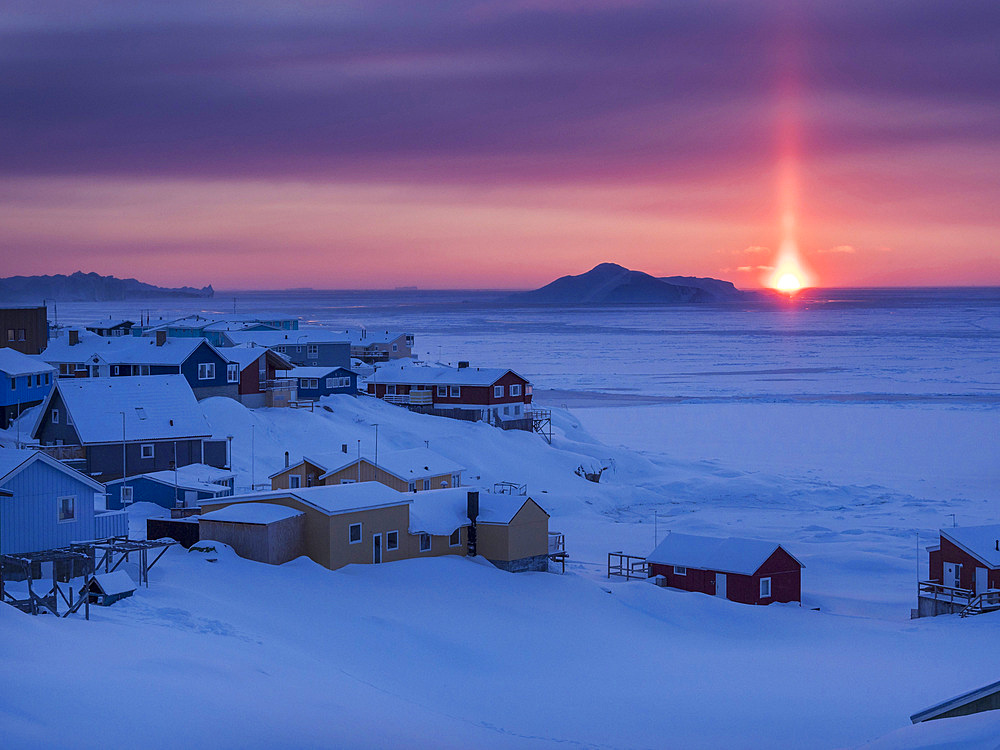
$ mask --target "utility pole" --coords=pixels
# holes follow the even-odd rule
[[[357,481],[360,482],[361,480],[361,441],[359,438],[357,441],[358,458],[357,467]]]
[[[375,433],[374,463],[375,463],[377,467],[378,456],[378,423],[374,423]]]
[[[251,424],[251,492],[255,491],[255,426]]]

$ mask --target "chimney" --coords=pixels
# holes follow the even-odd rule
[[[284,456],[284,462],[285,468],[288,468],[290,464],[290,460],[289,453],[288,451],[285,451]]]
[[[156,346],[162,346],[166,343],[167,337],[167,332],[164,330],[156,330],[155,333],[155,338]]]
[[[79,344],[79,329],[70,329],[68,332],[68,342],[70,346],[74,346]]]
[[[467,552],[468,556],[473,557],[477,556],[477,529],[476,522],[479,512],[479,491],[469,491],[467,495],[467,515],[471,523],[469,528],[468,537]]]
[[[345,454],[347,454],[348,450],[348,445],[346,444],[342,444],[342,452]]]
[[[458,369],[465,369],[470,367],[470,365],[469,361],[459,361],[458,364]]]

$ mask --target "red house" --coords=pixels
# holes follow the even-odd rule
[[[266,406],[287,406],[288,402],[296,398],[294,381],[284,377],[284,371],[293,366],[286,358],[270,349],[263,347],[248,345],[222,348],[218,350],[239,370],[238,391],[238,400],[251,409]]]
[[[482,419],[494,424],[526,419],[532,396],[531,383],[510,369],[470,367],[468,362],[460,362],[458,368],[417,366],[412,364],[379,367],[367,384],[367,393],[390,402],[407,406],[414,410],[441,412],[455,411],[455,416],[468,419]]]
[[[801,570],[804,566],[779,544],[752,539],[707,537],[675,533],[670,533],[647,558],[649,576],[662,576],[663,586],[727,598],[732,601],[748,604],[801,601]]]
[[[929,580],[919,582],[917,617],[953,613],[974,614],[1000,608],[1000,524],[944,529],[939,530],[939,543],[927,549],[929,556]]]

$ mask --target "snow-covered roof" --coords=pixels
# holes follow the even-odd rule
[[[306,504],[329,515],[335,515],[350,512],[411,503],[411,495],[399,492],[377,482],[361,482],[357,483],[269,491],[220,499],[228,503],[260,502],[275,498],[292,496]]]
[[[229,470],[221,469],[204,464],[197,463],[180,467],[175,470],[166,470],[130,476],[124,479],[118,479],[108,483],[109,485],[127,483],[142,478],[147,479],[183,489],[212,493],[228,492],[229,488],[218,483],[235,478],[235,474]]]
[[[941,536],[947,539],[992,568],[1000,568],[1000,524],[940,529]]]
[[[350,342],[354,346],[370,346],[374,344],[388,345],[407,335],[404,333],[385,330],[381,331],[364,328],[352,328],[344,330],[343,334]]]
[[[322,378],[335,371],[345,369],[338,366],[329,367],[309,366],[303,366],[299,367],[294,367],[283,371],[284,373],[283,377],[304,378]]]
[[[127,336],[113,337],[92,336],[82,337],[77,345],[70,345],[67,337],[53,340],[39,356],[47,362],[54,363],[71,363],[88,362],[96,356],[110,364],[138,364],[179,366],[188,359],[197,348],[203,344],[218,352],[209,342],[202,338],[167,338],[163,344],[157,345],[155,338]]]
[[[744,575],[753,575],[768,558],[781,546],[777,543],[758,540],[731,537],[723,538],[691,535],[671,532],[667,536],[647,558],[647,562]]]
[[[510,372],[525,380],[527,380],[512,370],[501,368],[489,368],[467,367],[459,368],[424,366],[404,362],[381,365],[371,377],[369,382],[385,384],[407,384],[489,386]]]
[[[86,475],[49,456],[41,450],[37,450],[6,448],[0,448],[0,486],[35,461],[42,461],[58,471],[67,474],[88,485],[98,492],[104,493],[105,486]]]
[[[38,357],[25,354],[8,347],[2,347],[0,351],[0,372],[9,377],[38,374],[52,372],[54,367]]]
[[[236,523],[261,524],[269,524],[286,519],[304,515],[302,511],[276,504],[259,502],[248,502],[233,505],[214,511],[200,515],[198,519],[203,520]]]
[[[230,347],[226,347],[218,352],[229,361],[237,363],[241,371],[254,364],[263,356],[269,356],[279,365],[291,364],[280,354],[266,347],[258,346],[251,343]]]
[[[92,579],[93,583],[91,585],[99,589],[100,593],[110,596],[134,591],[137,587],[127,572],[123,570],[116,570],[111,572],[95,574]]]
[[[99,320],[88,325],[87,329],[108,329],[117,327],[125,324],[134,325],[134,321],[123,319],[108,319],[104,320]]]
[[[411,493],[411,506],[409,528],[410,533],[426,533],[434,535],[450,535],[457,528],[468,525],[468,494],[471,488],[461,487]],[[483,524],[509,524],[521,509],[531,498],[520,495],[498,494],[479,491],[479,512],[476,523]]]
[[[296,330],[254,331],[246,331],[246,330],[227,332],[226,336],[235,344],[241,344],[253,342],[262,346],[271,347],[284,345],[299,346],[310,344],[348,343],[347,338],[342,334],[322,329],[305,329],[301,328]]]
[[[72,418],[74,427],[83,444],[122,442],[123,437],[122,412],[125,420],[124,431],[125,440],[204,438],[211,436],[211,430],[184,375],[172,374],[156,376],[58,379],[53,393],[58,392]]]
[[[377,464],[371,456],[362,454],[362,459],[405,481],[457,473],[466,470],[461,465],[425,447],[380,452]],[[341,452],[311,456],[303,456],[304,460],[325,469],[325,473],[320,478],[324,478],[358,462],[358,457],[349,457]]]

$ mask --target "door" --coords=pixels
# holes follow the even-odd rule
[[[961,565],[959,564],[946,562],[943,566],[943,585],[956,588],[961,588],[960,583]]]
[[[985,592],[988,588],[988,570],[983,567],[976,567],[975,588],[975,592],[977,595]]]
[[[373,564],[378,564],[382,562],[382,549],[381,545],[382,539],[382,534],[373,534]]]
[[[726,574],[716,573],[715,578],[716,590],[715,595],[722,598],[727,598],[727,578]]]

